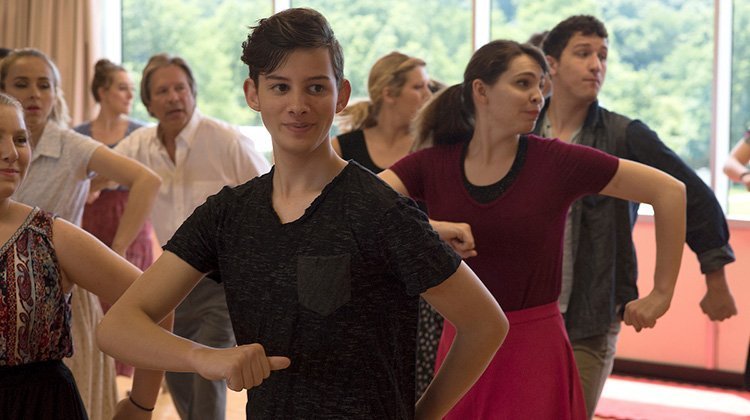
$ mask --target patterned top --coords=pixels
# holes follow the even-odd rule
[[[24,222],[7,242],[0,249],[0,366],[13,366],[42,361],[57,360],[71,356],[73,352],[70,331],[70,294],[63,294],[61,282],[62,277],[52,239],[53,216],[35,207]]]

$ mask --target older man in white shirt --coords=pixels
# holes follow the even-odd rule
[[[158,126],[141,128],[120,142],[115,150],[144,164],[161,176],[162,184],[152,212],[152,221],[159,243],[165,244],[189,215],[211,195],[216,193],[224,186],[236,186],[268,171],[269,163],[254,147],[252,142],[235,127],[224,122],[202,115],[195,107],[196,86],[191,70],[183,59],[162,54],[152,56],[144,70],[141,83],[141,99],[151,115],[159,121]],[[176,309],[174,333],[212,347],[229,347],[235,344],[222,285],[210,278],[204,278]],[[182,419],[225,419],[226,385],[223,381],[208,381],[195,374],[179,373],[167,373],[167,382],[178,412]],[[218,280],[218,275],[208,275]]]

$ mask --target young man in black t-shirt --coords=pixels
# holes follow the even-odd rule
[[[99,331],[100,346],[115,356],[147,368],[196,372],[209,379],[224,378],[232,390],[248,389],[247,417],[257,418],[441,418],[480,376],[507,333],[507,321],[501,309],[473,272],[442,242],[413,202],[401,196],[356,163],[342,161],[331,148],[329,132],[334,115],[346,106],[351,86],[343,77],[342,51],[324,17],[311,9],[290,9],[260,21],[243,45],[243,61],[248,65],[250,76],[243,85],[248,105],[260,113],[273,141],[275,166],[271,172],[236,188],[224,188],[195,211],[166,245],[164,254],[109,312]],[[154,324],[177,305],[200,278],[210,270],[221,273],[238,347],[231,349],[213,349],[166,333]],[[414,359],[418,303],[420,295],[452,322],[458,332],[448,358],[419,402],[414,406]]]

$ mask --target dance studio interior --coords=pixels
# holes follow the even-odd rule
[[[687,183],[686,232],[676,283],[668,309],[653,325],[636,331],[627,321],[626,306],[615,292],[596,309],[606,308],[603,316],[626,316],[610,344],[616,345],[613,367],[587,417],[595,419],[701,419],[726,420],[750,417],[750,182],[750,100],[750,2],[743,0],[578,0],[421,0],[132,0],[3,0],[0,4],[0,46],[13,53],[30,48],[40,51],[56,64],[70,119],[68,129],[96,119],[104,105],[91,94],[96,62],[105,58],[129,75],[132,93],[124,117],[156,130],[163,122],[146,101],[151,99],[141,91],[150,57],[162,53],[183,58],[192,71],[192,98],[201,114],[234,125],[269,167],[274,164],[276,142],[257,110],[250,109],[242,85],[252,81],[242,60],[243,44],[261,19],[295,8],[312,8],[327,19],[344,53],[344,76],[351,84],[350,104],[374,99],[372,86],[377,60],[394,51],[412,57],[429,80],[433,98],[457,83],[466,86],[464,70],[475,52],[498,39],[529,43],[536,34],[542,38],[536,46],[548,59],[551,90],[539,103],[541,131],[533,132],[551,138],[564,136],[554,130],[554,99],[567,88],[563,52],[555,58],[547,35],[569,16],[591,15],[606,26],[607,36],[582,32],[575,35],[603,40],[605,48],[596,65],[597,90],[586,118],[596,106],[628,117],[658,142],[658,147],[637,147],[640,138],[633,138],[621,156],[651,166],[653,162],[678,160],[694,184]],[[633,240],[636,258],[616,267],[637,276],[637,293],[641,298],[656,288],[659,224],[681,215],[656,214],[651,205],[628,206]],[[117,364],[115,401],[129,400],[153,419],[185,419],[194,407],[175,404],[165,379],[154,406],[134,402],[132,371],[124,375]],[[582,251],[620,261],[623,253],[631,254],[628,243],[612,252],[601,250],[591,223],[576,224],[592,248],[578,247],[569,278],[587,261]],[[705,305],[710,272],[719,275],[730,307],[712,320]],[[246,393],[227,389],[222,419],[248,418],[251,409]],[[149,222],[154,226],[146,243],[155,262],[169,238],[160,238],[160,218],[153,212]],[[339,113],[330,130],[334,149],[341,155],[346,123]],[[712,204],[690,198],[696,182],[705,184]],[[369,137],[364,143],[381,171],[397,160],[377,160]],[[706,245],[709,226],[717,226],[720,238]],[[586,132],[589,119],[569,136],[574,140]],[[579,298],[574,284],[570,305]],[[562,314],[565,327],[576,321]],[[376,107],[384,116],[388,102]],[[484,413],[480,418],[507,419]],[[97,418],[84,399],[90,418]],[[678,178],[667,166],[658,168]],[[364,123],[364,134],[375,132]],[[705,208],[714,205],[719,216]],[[425,96],[418,106],[432,101]],[[463,260],[472,268],[472,257]]]

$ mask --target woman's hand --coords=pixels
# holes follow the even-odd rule
[[[433,229],[439,234],[440,238],[451,246],[455,252],[465,259],[476,256],[475,244],[470,225],[466,223],[456,222],[450,222],[430,220]]]

